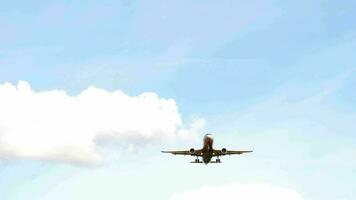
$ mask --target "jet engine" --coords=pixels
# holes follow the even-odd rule
[[[195,149],[193,148],[192,148],[189,150],[190,154],[194,154],[195,153]]]
[[[227,151],[226,148],[222,148],[221,151],[222,154],[225,155]]]

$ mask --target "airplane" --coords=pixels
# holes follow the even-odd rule
[[[189,155],[194,156],[197,158],[195,160],[190,163],[202,163],[206,164],[211,163],[221,163],[220,156],[248,153],[252,152],[254,151],[248,150],[250,151],[232,150],[227,150],[226,148],[222,148],[221,150],[214,149],[213,146],[213,138],[212,134],[207,134],[204,136],[203,143],[203,148],[198,150],[196,150],[193,148],[189,149],[191,150],[175,151],[160,151],[163,153],[170,153],[174,155]],[[216,161],[212,161],[212,157],[216,157]],[[202,161],[198,159],[200,158],[198,157],[202,157]]]

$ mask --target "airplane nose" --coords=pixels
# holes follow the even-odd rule
[[[211,148],[212,148],[213,143],[213,139],[211,134],[206,134],[204,138],[204,147]]]
[[[210,134],[206,134],[204,138],[204,141],[207,141],[205,142],[209,141],[213,141],[214,140],[212,135]]]
[[[206,134],[205,137],[205,139],[209,139],[207,138],[212,139],[213,139],[213,138],[212,134]]]

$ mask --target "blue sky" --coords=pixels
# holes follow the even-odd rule
[[[356,54],[356,3],[351,1],[303,1],[291,2],[271,0],[255,1],[155,1],[25,1],[0,1],[0,84],[9,82],[15,85],[21,80],[28,82],[35,91],[64,90],[73,97],[92,86],[110,91],[120,90],[129,96],[136,96],[146,92],[153,92],[161,98],[175,100],[184,126],[190,127],[196,118],[205,120],[205,126],[199,130],[198,137],[207,132],[215,133],[216,145],[231,148],[253,148],[256,152],[247,156],[225,158],[221,166],[193,166],[188,163],[189,158],[170,157],[159,153],[160,149],[187,148],[201,145],[199,141],[150,142],[130,156],[125,149],[119,159],[109,159],[100,167],[89,167],[70,163],[28,158],[15,158],[1,155],[0,166],[0,199],[12,200],[25,198],[30,199],[140,199],[144,196],[157,199],[169,199],[173,196],[201,188],[253,182],[285,187],[295,190],[305,199],[352,199],[355,195],[356,164],[354,160],[356,145],[355,127],[356,115]]]

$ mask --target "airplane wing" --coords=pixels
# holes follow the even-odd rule
[[[163,153],[170,153],[174,155],[185,155],[198,156],[202,156],[202,151],[200,150],[194,150],[194,152],[189,150],[184,150],[182,151],[160,151]]]
[[[220,156],[229,155],[233,155],[237,154],[239,155],[245,153],[250,153],[254,151],[249,150],[249,151],[229,150],[221,151],[223,150],[213,150],[213,156]]]

